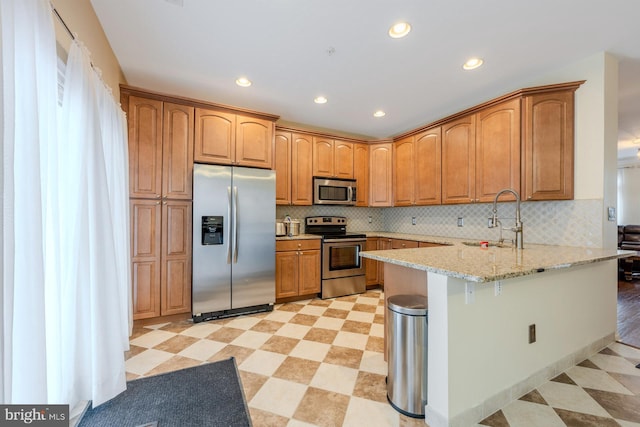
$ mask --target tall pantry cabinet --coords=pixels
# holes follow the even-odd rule
[[[191,308],[191,232],[194,107],[166,102],[156,99],[136,96],[123,89],[121,103],[127,109],[129,149],[130,200],[133,298],[133,320],[190,312]]]

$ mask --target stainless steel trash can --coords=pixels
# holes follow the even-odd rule
[[[424,418],[427,399],[427,386],[428,302],[426,297],[418,295],[394,295],[387,299],[387,335],[388,355],[387,397],[391,405],[402,414],[417,418]]]

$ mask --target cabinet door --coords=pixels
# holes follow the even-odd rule
[[[393,193],[392,189],[393,177],[393,168],[392,143],[383,143],[381,144],[372,144],[370,148],[370,206],[375,207],[389,207],[393,205]]]
[[[437,127],[426,131],[415,136],[415,176],[414,205],[436,205],[441,203],[441,128]]]
[[[161,266],[161,206],[160,201],[152,200],[140,200],[132,199],[130,202],[131,222],[132,281],[133,320],[155,317],[160,316],[160,288]]]
[[[370,286],[379,284],[378,273],[378,261],[366,258],[364,258],[365,273],[366,281],[366,285]],[[378,249],[378,238],[367,238],[365,246],[365,251],[373,251]]]
[[[171,199],[184,199],[188,200],[192,198],[193,143],[194,129],[194,108],[182,105],[168,103],[164,103],[163,136],[163,151],[162,196]]]
[[[299,272],[298,295],[307,295],[321,292],[321,282],[320,269],[321,259],[320,250],[299,251]]]
[[[492,202],[499,191],[506,188],[512,188],[520,193],[520,97],[480,111],[476,115],[476,174],[475,196],[478,202]],[[509,192],[509,197],[505,196],[503,200],[515,199]]]
[[[387,250],[392,249],[392,239],[386,238],[378,238],[378,250]],[[378,262],[378,279],[380,284],[384,286],[384,268],[385,262]]]
[[[273,157],[274,143],[273,139],[274,125],[271,121],[238,115],[236,119],[235,161],[235,164],[242,166],[262,168],[269,169],[273,169]]]
[[[573,199],[574,169],[573,161],[574,157],[574,91],[545,93],[524,97],[523,129],[524,147],[524,176],[524,200],[568,200]]]
[[[476,202],[475,193],[475,115],[470,115],[453,121],[442,126],[442,203],[447,204]]]
[[[291,161],[292,165],[292,171],[291,178],[292,186],[291,190],[292,194],[291,201],[291,205],[306,205],[311,206],[313,202],[313,186],[312,181],[313,173],[312,169],[313,157],[313,146],[312,137],[308,135],[294,133],[292,136],[292,157]]]
[[[414,158],[415,160],[414,145],[414,138],[411,136],[395,142],[393,151],[394,167],[394,206],[408,206],[414,204],[414,193],[415,171]]]
[[[317,137],[313,137],[313,176],[334,177],[334,141],[329,139]]]
[[[356,206],[368,206],[369,194],[369,146],[366,144],[356,143],[354,146],[354,179],[356,179]]]
[[[292,155],[291,150],[292,148],[291,133],[277,131],[275,135],[274,166],[276,177],[276,205],[291,205],[292,170],[291,159]]]
[[[194,158],[196,162],[229,165],[235,161],[234,154],[234,145],[236,138],[236,116],[233,114],[225,113],[218,111],[199,108],[195,108],[195,133]]]
[[[130,197],[151,198],[160,198],[162,193],[162,134],[163,102],[134,96],[130,96],[128,110],[129,171],[130,181]]]
[[[276,252],[276,276],[275,280],[276,286],[276,299],[290,297],[298,295],[298,251],[287,251],[285,252]]]
[[[162,207],[162,256],[161,287],[160,291],[161,299],[161,315],[168,315],[182,313],[187,313],[191,311],[191,236],[192,202],[178,201],[164,201]]]
[[[354,143],[338,140],[334,140],[334,171],[335,177],[346,179],[354,179]]]

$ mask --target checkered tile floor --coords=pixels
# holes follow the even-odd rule
[[[236,358],[254,426],[404,426],[425,426],[424,422],[401,415],[387,403],[385,381],[387,368],[383,358],[383,293],[377,289],[363,294],[324,300],[317,299],[277,305],[272,313],[264,313],[194,324],[190,321],[161,324],[136,328],[130,340],[131,346],[126,363],[127,379],[153,375],[230,357]],[[487,426],[601,426],[616,425],[640,427],[640,370],[634,367],[640,360],[640,350],[618,344],[613,345],[499,411],[481,423]]]
[[[546,427],[565,426],[590,426],[599,427],[616,426],[629,427],[633,426],[640,427],[640,369],[635,367],[640,361],[640,350],[618,343],[614,343],[606,348],[517,400],[481,422],[481,425],[497,427],[506,426],[542,426]]]

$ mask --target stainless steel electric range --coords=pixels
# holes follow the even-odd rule
[[[366,239],[365,234],[347,232],[346,227],[347,221],[346,217],[334,216],[314,216],[305,218],[305,233],[322,235],[322,256],[321,265],[322,291],[321,295],[323,299],[366,292],[366,287],[364,260],[358,255],[365,249]]]

